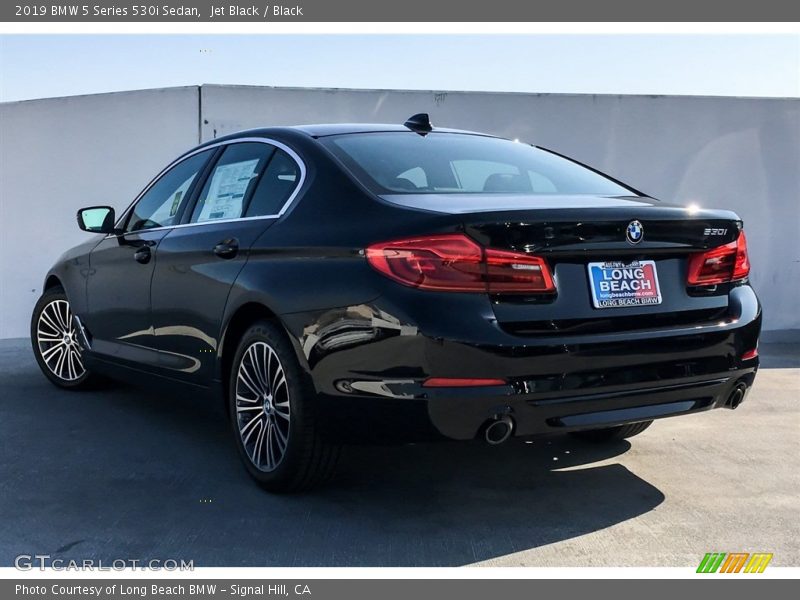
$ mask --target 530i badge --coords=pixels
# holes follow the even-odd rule
[[[163,170],[119,217],[108,205],[79,210],[78,225],[95,236],[65,253],[48,273],[30,325],[33,348],[43,373],[60,388],[83,389],[105,374],[216,397],[225,401],[235,442],[248,473],[270,491],[291,491],[315,485],[332,474],[342,441],[406,441],[443,438],[501,443],[512,437],[567,431],[593,441],[617,440],[641,433],[654,419],[740,405],[756,375],[761,308],[748,279],[750,267],[741,219],[726,210],[691,210],[659,202],[592,169],[547,150],[478,133],[432,128],[427,115],[415,115],[403,125],[322,125],[251,130],[211,141],[185,153]]]

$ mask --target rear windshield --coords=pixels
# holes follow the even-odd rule
[[[432,133],[422,136],[412,132],[382,132],[333,136],[320,139],[371,191],[377,194],[458,194],[470,193],[491,194],[550,194],[628,196],[635,195],[632,191],[593,171],[550,152],[522,143],[477,135],[450,133]]]

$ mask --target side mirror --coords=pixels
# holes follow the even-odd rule
[[[103,233],[107,234],[114,233],[115,216],[115,212],[113,208],[108,206],[94,206],[80,209],[77,214],[77,219],[79,228],[85,231],[93,233]]]

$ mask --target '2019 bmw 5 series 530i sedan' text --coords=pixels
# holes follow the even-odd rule
[[[267,489],[284,492],[308,487],[330,476],[343,441],[482,440],[496,445],[511,437],[566,431],[598,442],[637,435],[658,418],[740,405],[755,379],[762,308],[748,281],[750,267],[742,222],[733,212],[666,205],[592,169],[545,149],[482,134],[431,127],[426,115],[416,115],[403,125],[326,125],[250,130],[210,141],[182,155],[161,172],[119,217],[107,205],[80,209],[78,226],[97,235],[63,254],[48,274],[31,323],[32,344],[40,367],[49,380],[63,388],[84,388],[103,375],[176,386],[225,399],[237,448],[249,473]]]

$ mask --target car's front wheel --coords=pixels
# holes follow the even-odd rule
[[[589,441],[599,443],[619,441],[639,434],[646,430],[653,422],[653,420],[640,422],[599,429],[573,432],[573,436]]]
[[[83,389],[95,380],[84,364],[83,353],[69,302],[63,288],[56,287],[47,290],[36,303],[31,320],[31,341],[36,360],[43,373],[53,384],[64,389]]]
[[[283,331],[272,322],[264,320],[253,324],[242,336],[232,363],[228,394],[228,407],[237,447],[248,473],[263,487],[272,492],[289,492],[307,489],[326,481],[332,474],[338,458],[338,447],[322,437],[313,413],[313,387],[307,374],[302,370],[292,348]]]

